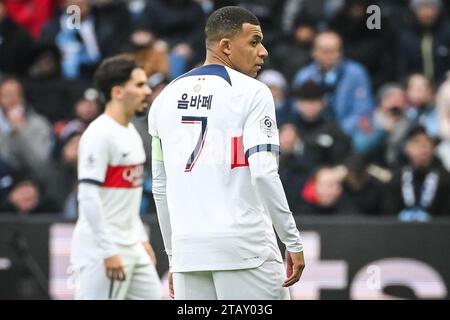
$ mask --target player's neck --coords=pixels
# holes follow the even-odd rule
[[[107,103],[104,113],[110,117],[121,125],[125,127],[128,127],[128,125],[131,119],[131,117],[126,114],[121,106],[112,102],[111,101],[108,105]]]
[[[230,68],[234,69],[229,59],[226,59],[226,57],[219,54],[213,50],[208,48],[207,49],[206,57],[204,65],[209,65],[214,64],[226,66]]]

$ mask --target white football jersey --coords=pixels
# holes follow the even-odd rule
[[[266,259],[271,258],[282,261],[269,213],[264,208],[251,181],[248,157],[260,151],[279,152],[279,139],[275,116],[275,108],[270,90],[263,83],[227,67],[219,65],[207,65],[192,70],[171,82],[161,93],[153,103],[149,115],[149,134],[160,138],[167,180],[167,197],[172,233],[172,271],[229,270],[251,268],[261,265]]]
[[[78,175],[79,183],[90,183],[100,186],[100,195],[109,239],[115,244],[127,246],[137,244],[142,238],[142,222],[139,215],[142,193],[144,163],[146,159],[141,138],[132,123],[128,123],[128,127],[124,127],[107,115],[103,114],[93,121],[82,135],[79,146]],[[73,240],[73,250],[72,254],[75,260],[85,260],[90,257],[95,258],[98,254],[93,232],[84,213],[80,207],[79,217],[75,228]]]

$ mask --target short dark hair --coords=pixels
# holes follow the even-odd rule
[[[124,54],[114,56],[106,59],[102,62],[96,71],[94,75],[95,86],[96,86],[99,92],[100,98],[100,102],[104,104],[111,99],[111,91],[114,86],[118,85],[122,85],[127,82],[130,78],[133,70],[139,67],[135,59],[130,55]]]
[[[299,87],[294,90],[293,95],[296,98],[302,100],[322,100],[325,94],[325,88],[319,83],[312,81],[307,81]]]
[[[246,9],[236,6],[226,6],[214,11],[207,20],[206,25],[204,30],[205,32],[206,43],[215,42],[219,41],[223,38],[230,38],[234,36],[242,30],[242,25],[245,23],[249,23],[253,25],[261,25],[255,15]]]
[[[416,136],[421,135],[426,136],[433,144],[437,144],[438,140],[434,138],[427,132],[426,128],[421,125],[412,125],[414,126],[410,127],[406,134],[405,139],[406,142],[408,142],[416,137]]]

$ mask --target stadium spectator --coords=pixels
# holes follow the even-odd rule
[[[406,102],[405,93],[402,86],[396,83],[385,83],[378,91],[377,95],[378,105],[375,111],[367,125],[365,130],[358,130],[353,139],[353,148],[355,152],[364,154],[373,162],[386,167],[396,167],[401,159],[401,145],[410,126],[405,114],[406,106]]]
[[[4,2],[6,0],[0,0],[0,76],[2,73],[9,74],[23,74],[26,72],[28,65],[30,52],[33,50],[34,42],[27,32],[12,20],[8,15]]]
[[[381,215],[386,212],[385,193],[385,186],[387,179],[384,180],[380,179],[379,175],[375,175],[370,169],[371,168],[365,156],[359,154],[355,154],[347,158],[345,165],[347,172],[343,181],[343,191],[346,197],[358,210],[361,214],[370,215]],[[390,174],[387,171],[385,173]]]
[[[318,169],[312,177],[306,182],[301,194],[302,196],[302,204],[297,212],[302,214],[315,215],[333,215],[356,214],[360,214],[353,204],[344,197],[342,186],[343,172],[335,167],[323,167]]]
[[[340,0],[336,1],[322,0],[285,0],[282,18],[282,29],[284,33],[289,33],[292,29],[295,20],[301,16],[316,22],[316,26],[321,30],[325,29],[330,22],[343,6],[344,2]]]
[[[313,41],[316,33],[315,22],[307,19],[307,17],[300,16],[295,21],[293,30],[285,37],[280,38],[273,47],[270,59],[270,61],[275,68],[281,71],[286,78],[291,82],[297,70],[305,66],[311,62],[311,55],[310,53]],[[289,60],[285,58],[289,56]]]
[[[279,169],[279,173],[286,195],[290,207],[293,212],[298,212],[301,201],[301,191],[307,179],[314,170],[314,166],[304,154],[304,145],[300,138],[298,131],[295,125],[287,123],[280,127],[280,148]]]
[[[380,21],[380,29],[369,29],[367,26],[367,16],[366,12],[369,5],[373,4],[373,1],[365,0],[345,0],[345,4],[342,8],[330,23],[329,27],[337,32],[342,36],[345,56],[360,63],[365,66],[371,77],[374,88],[378,88],[382,84],[388,81],[393,81],[395,76],[395,69],[385,67],[394,63],[395,45],[394,35],[389,22],[382,17]]]
[[[279,71],[272,69],[268,69],[261,72],[257,78],[258,80],[262,82],[268,86],[271,92],[274,99],[276,113],[277,123],[279,127],[285,122],[286,122],[290,112],[291,102],[289,97],[287,93],[288,89],[287,81],[283,75]]]
[[[324,117],[325,102],[324,104],[325,89],[322,85],[309,80],[293,91],[295,111],[290,120],[297,128],[301,139],[304,145],[304,153],[310,163],[317,167],[323,165],[334,165],[341,164],[351,150],[351,141],[341,129],[337,123]]]
[[[273,43],[277,38],[280,32],[280,28],[282,15],[282,10],[285,0],[238,0],[237,3],[238,6],[245,8],[255,14],[264,28],[264,40],[266,48],[270,51],[272,48]]]
[[[33,80],[38,81],[42,81],[46,82],[55,79],[60,80],[61,76],[61,54],[56,46],[51,44],[47,45],[43,44],[38,44],[35,48],[32,55],[32,61],[29,66],[27,70],[27,77]]]
[[[433,83],[424,74],[413,74],[407,78],[406,85],[406,94],[407,104],[406,115],[409,122],[413,125],[420,125],[424,127],[431,136],[436,137],[438,136],[438,115],[434,103],[435,101]]]
[[[14,169],[27,172],[33,176],[45,181],[46,177],[43,171],[49,159],[52,141],[52,135],[50,126],[47,120],[37,113],[29,106],[25,100],[22,84],[16,78],[6,78],[0,84],[0,155],[13,166]]]
[[[427,133],[425,128],[418,126],[412,128],[408,133],[404,150],[408,161],[406,165],[402,166],[395,172],[389,188],[387,203],[389,204],[388,209],[391,214],[396,214],[403,221],[428,221],[433,216],[449,215],[450,211],[450,174],[444,169],[440,160],[434,156],[435,142],[431,136]]]
[[[52,173],[49,177],[46,190],[49,196],[57,203],[59,210],[65,218],[77,219],[77,170],[78,150],[79,142],[81,135],[88,125],[80,120],[72,120],[67,123],[59,136],[57,143],[57,155],[52,164]]]
[[[42,186],[39,182],[31,178],[25,177],[16,177],[13,185],[5,201],[0,204],[0,213],[32,214],[37,213],[58,213],[58,206],[44,194]]]
[[[107,4],[98,8],[91,5],[90,1],[86,0],[64,0],[63,11],[47,24],[43,29],[40,41],[46,44],[56,44],[63,55],[61,64],[63,75],[66,79],[91,79],[94,71],[101,58],[115,53],[121,47],[116,44],[124,42],[124,35],[128,32],[130,27],[127,22],[127,16],[122,16],[123,12],[127,13],[127,10],[122,10],[114,4]],[[79,26],[75,25],[70,25],[71,20],[76,23],[76,19],[70,18],[67,12],[67,8],[74,5],[80,8],[80,21]]]
[[[129,49],[126,51],[132,52],[140,65],[142,65],[145,71],[148,76],[158,73],[168,76],[169,72],[169,67],[168,46],[166,42],[156,39],[154,35],[150,31],[137,29],[130,34],[129,41]]]
[[[30,35],[35,39],[39,37],[41,30],[45,23],[49,21],[56,7],[62,0],[19,0],[21,1],[13,0],[3,0],[9,12],[10,17],[17,23],[27,30]]]
[[[369,115],[373,108],[372,94],[370,80],[365,68],[357,62],[343,58],[341,37],[335,32],[327,31],[318,34],[314,41],[313,54],[314,62],[298,71],[295,76],[293,86],[297,88],[307,81],[314,81],[322,84],[326,89],[326,111],[327,116],[336,120],[345,133],[351,135],[357,130],[359,121],[361,117]]]
[[[146,6],[141,15],[141,20],[136,23],[137,28],[147,30],[151,32],[159,39],[166,41],[169,45],[170,77],[174,78],[185,72],[189,67],[194,65],[205,58],[202,51],[197,49],[203,47],[203,29],[205,21],[205,17],[202,7],[196,2],[192,0],[150,0],[146,2]]]
[[[434,81],[438,82],[443,80],[446,71],[450,69],[450,23],[448,17],[442,13],[442,0],[411,0],[410,7],[414,14],[414,19],[410,24],[401,30],[398,41],[398,74],[400,81],[409,74],[416,72],[422,73]]]

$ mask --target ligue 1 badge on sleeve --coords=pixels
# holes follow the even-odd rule
[[[267,135],[267,137],[271,137],[275,134],[276,130],[276,126],[275,121],[270,118],[269,116],[265,116],[264,118],[260,120],[260,127],[263,132],[263,133]]]

